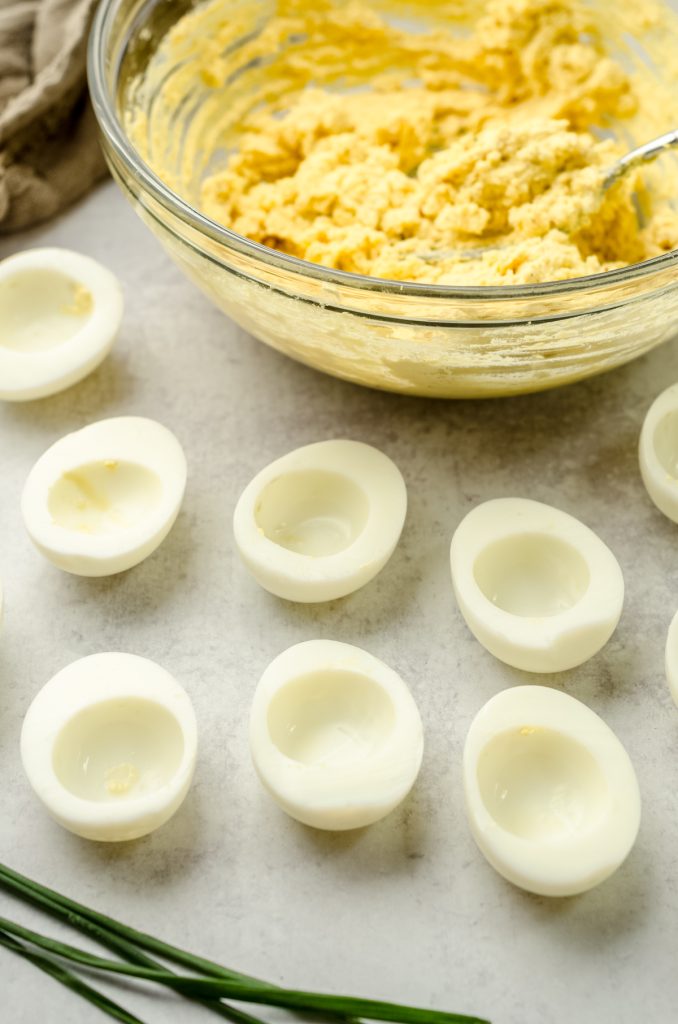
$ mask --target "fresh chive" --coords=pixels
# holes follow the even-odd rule
[[[223,997],[306,1012],[314,1011],[345,1018],[365,1018],[397,1024],[490,1024],[485,1020],[470,1016],[424,1009],[379,1001],[285,989],[239,974],[211,961],[193,955],[122,924],[30,880],[0,864],[0,884],[26,899],[39,903],[54,913],[55,904],[63,918],[78,928],[95,934],[91,926],[110,937],[112,933],[121,951],[120,939],[126,945],[153,951],[167,959],[200,972],[202,976],[191,977],[179,976],[154,963],[152,967],[135,957],[129,965],[95,956],[78,949],[37,936],[38,945],[47,943],[62,956],[89,968],[121,974],[159,983],[191,998],[217,1000]],[[104,943],[114,948],[108,940]]]
[[[49,958],[26,948],[23,944],[15,940],[11,936],[0,930],[0,945],[19,955],[86,1000],[108,1015],[126,1024],[145,1024],[139,1018],[129,1012],[102,993],[85,983],[76,976]]]
[[[11,891],[81,931],[134,964],[162,971],[168,971],[166,967],[143,953],[127,941],[106,931],[78,914],[65,909],[63,903],[68,901],[63,897],[60,902],[33,889],[34,883],[30,883],[17,882],[12,882]],[[207,1009],[236,1024],[265,1024],[262,1020],[227,1004],[213,999],[196,999]],[[29,940],[37,945],[42,945],[37,939],[44,938],[36,933],[30,933],[33,937]],[[19,934],[18,927],[6,921],[7,930]],[[52,940],[46,940],[43,948],[51,948],[47,944]],[[28,931],[24,929],[25,937],[28,938]],[[0,885],[4,882],[0,876]],[[188,994],[185,998],[192,999]],[[0,875],[3,870],[0,866]]]
[[[29,942],[90,969],[104,971],[156,982],[181,992],[217,997],[223,994],[230,994],[245,1001],[265,1001],[268,1005],[309,1010],[336,1010],[339,1002],[341,1012],[350,1016],[397,1022],[401,1024],[423,1024],[427,1021],[434,1021],[438,1024],[460,1024],[474,1019],[453,1014],[438,1013],[386,1003],[279,989],[263,993],[257,989],[249,993],[244,986],[221,979],[206,979],[178,976],[166,971],[125,964],[99,957],[67,944],[50,939],[0,917],[0,928],[10,932]]]
[[[241,983],[213,978],[182,977],[174,975],[159,976],[151,971],[143,972],[141,968],[130,968],[136,977],[145,977],[178,991],[195,995],[217,997],[223,995],[239,1001],[260,1003],[292,1010],[315,1011],[352,1018],[366,1018],[370,1020],[391,1022],[395,1024],[490,1024],[485,1019],[441,1011],[437,1011],[380,1001],[277,988],[272,988],[264,991],[260,988],[251,988]]]
[[[133,942],[121,937],[123,933],[142,936],[134,930],[102,915],[0,864],[0,884],[21,898],[47,912],[135,964],[165,971],[165,966],[146,955]],[[237,1024],[266,1024],[261,1019],[221,1001],[206,998],[198,999],[187,994],[179,993],[187,998],[201,1003],[207,1009]],[[245,979],[249,977],[213,964],[214,975],[222,971],[223,976]],[[102,921],[117,927],[119,935],[96,921]],[[331,1018],[346,1021],[345,1016],[337,1014],[327,1014]],[[184,954],[188,960],[204,962],[190,954]],[[165,943],[160,943],[148,936],[157,945],[164,947]],[[257,982],[263,986],[265,982]]]
[[[272,987],[267,983],[248,975],[228,969],[212,961],[189,953],[121,923],[79,903],[26,877],[0,863],[0,883],[21,895],[27,895],[24,890],[28,889],[37,896],[45,897],[62,907],[67,913],[67,919],[74,915],[103,929],[108,933],[126,940],[137,948],[155,953],[172,962],[194,970],[202,975],[237,980],[252,986],[257,985],[267,989]],[[80,930],[85,930],[80,923],[74,922],[74,926]],[[18,892],[17,886],[23,887],[24,893]]]

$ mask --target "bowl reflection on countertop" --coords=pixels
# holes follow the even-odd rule
[[[617,271],[551,284],[492,287],[453,287],[391,282],[329,269],[271,250],[214,223],[157,177],[141,157],[125,131],[122,114],[132,89],[170,27],[194,4],[187,0],[102,0],[90,38],[89,76],[92,98],[110,168],[125,195],[174,260],[222,311],[262,341],[306,364],[356,383],[398,392],[441,397],[482,397],[541,390],[571,382],[627,362],[675,335],[678,328],[678,251]],[[170,117],[175,141],[184,139],[207,91],[197,69],[189,98]],[[244,65],[217,94],[224,110],[241,109],[252,67]],[[252,26],[262,25],[276,6],[271,0],[231,0],[235,10],[251,12]],[[149,133],[153,127],[154,94],[146,97]],[[198,180],[181,191],[197,200]],[[237,60],[237,51],[229,53],[229,61]],[[181,162],[181,143],[175,157]]]

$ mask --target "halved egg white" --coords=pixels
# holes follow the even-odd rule
[[[659,395],[650,408],[645,418],[641,432],[639,448],[639,460],[642,479],[650,497],[658,509],[673,522],[678,522],[678,384],[674,384]]]
[[[139,563],[154,551],[168,534],[178,514],[184,494],[187,470],[184,453],[176,437],[166,428],[155,421],[139,417],[119,417],[94,423],[64,437],[51,446],[35,464],[26,481],[21,502],[25,526],[34,544],[43,555],[59,568],[78,575],[101,576],[121,572]]]
[[[295,602],[323,602],[344,596],[367,584],[383,568],[395,549],[405,521],[407,505],[406,487],[399,470],[385,454],[367,444],[345,440],[332,440],[301,447],[269,465],[249,483],[236,505],[233,523],[235,541],[243,561],[260,585],[275,595]]]
[[[169,673],[148,659],[125,653],[102,653],[79,659],[55,675],[38,693],[25,716],[21,736],[21,758],[31,786],[52,817],[65,828],[85,838],[101,841],[125,841],[145,835],[164,824],[182,804],[193,777],[197,748],[197,728],[193,708],[187,693]]]
[[[603,882],[623,863],[635,841],[639,827],[641,804],[636,775],[625,749],[606,723],[587,706],[560,691],[540,686],[520,686],[499,693],[482,708],[469,729],[463,756],[464,785],[467,814],[473,837],[490,864],[510,882],[531,892],[547,896],[568,896],[583,892]]]
[[[25,250],[0,262],[0,399],[8,401],[25,401],[45,397],[65,389],[83,378],[98,366],[110,351],[120,326],[123,310],[122,290],[115,276],[98,262],[81,254],[57,248]]]
[[[585,662],[602,648],[616,628],[623,608],[624,582],[620,566],[609,548],[584,523],[557,509],[528,499],[505,498],[489,501],[476,507],[462,520],[453,537],[451,548],[452,581],[460,610],[472,633],[496,658],[525,671],[547,673],[567,670]]]
[[[265,788],[288,814],[304,824],[320,829],[340,831],[364,827],[383,818],[405,798],[417,778],[423,754],[423,731],[418,709],[405,683],[392,669],[368,653],[351,645],[327,640],[315,640],[295,645],[276,658],[264,673],[256,689],[250,714],[250,747],[255,768]]]

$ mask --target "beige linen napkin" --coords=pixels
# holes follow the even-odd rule
[[[47,219],[82,195],[105,173],[105,165],[97,140],[95,120],[87,97],[85,68],[87,37],[96,0],[0,0],[0,232],[10,232]]]

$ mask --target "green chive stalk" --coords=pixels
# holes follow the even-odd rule
[[[0,885],[20,898],[28,901],[76,928],[123,957],[124,961],[107,959],[47,937],[8,920],[0,920],[0,931],[5,937],[4,946],[41,949],[86,969],[125,976],[159,984],[211,1008],[218,1007],[237,1024],[262,1024],[259,1020],[220,1002],[224,997],[241,1002],[260,1004],[308,1013],[312,1011],[349,1021],[361,1018],[398,1024],[490,1024],[480,1018],[380,1001],[282,988],[231,970],[209,960],[196,956],[116,921],[39,884],[0,864]],[[177,974],[145,955],[149,951],[196,973],[189,976]],[[31,952],[34,958],[53,963],[41,953]]]

